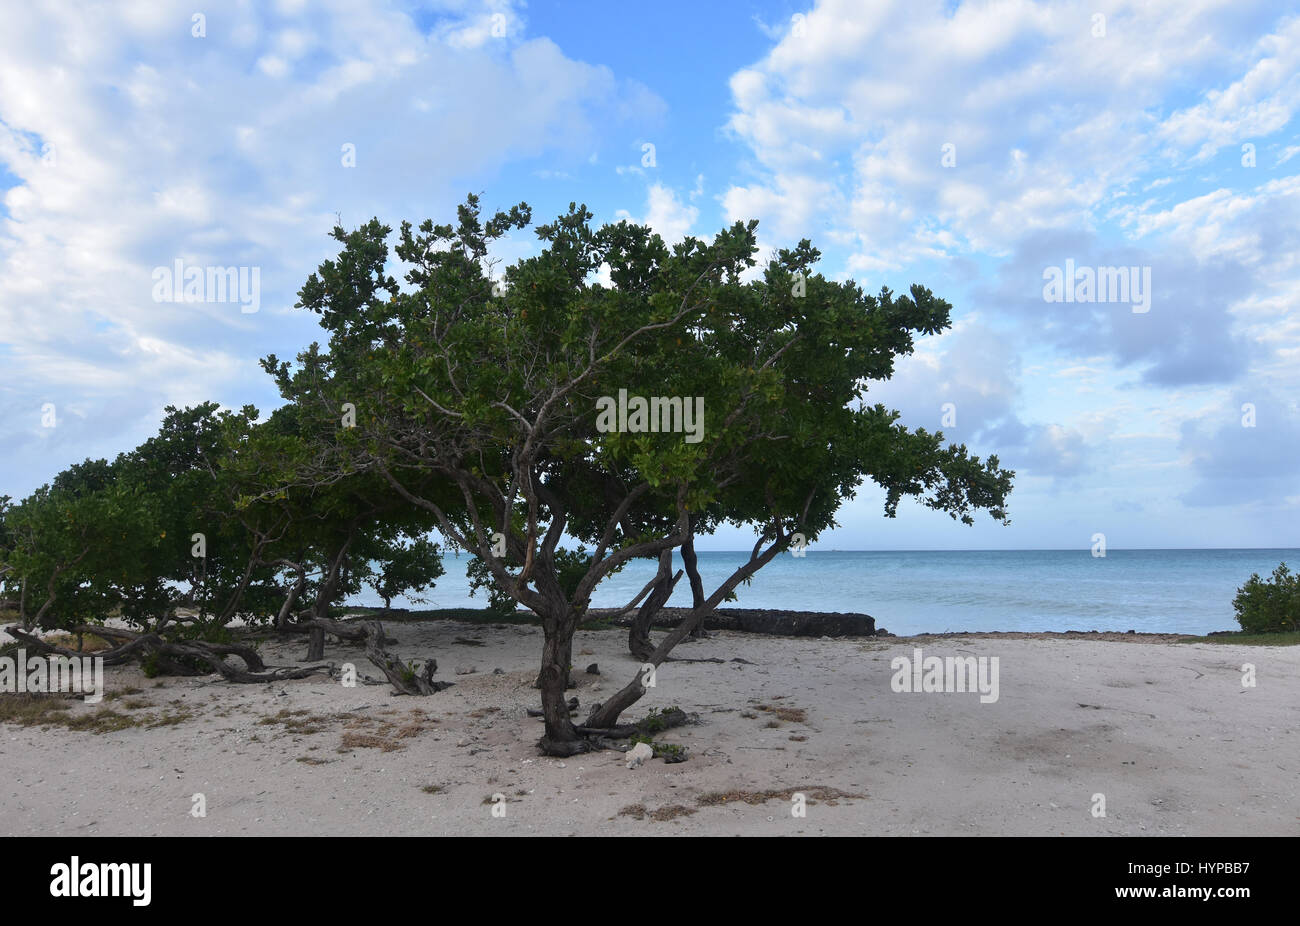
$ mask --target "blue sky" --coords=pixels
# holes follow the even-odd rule
[[[22,497],[74,460],[114,455],[150,436],[167,404],[275,405],[277,396],[256,361],[271,351],[288,357],[318,335],[312,316],[291,308],[303,279],[334,247],[326,232],[336,222],[446,220],[470,190],[492,209],[527,200],[542,220],[581,200],[604,222],[631,216],[673,240],[756,217],[765,249],[809,238],[823,251],[822,273],[873,289],[923,283],[954,304],[952,331],[923,341],[873,397],[1018,471],[1009,528],[986,522],[970,530],[912,505],[886,522],[879,494],[867,487],[821,544],[839,549],[1086,548],[1099,531],[1111,547],[1300,547],[1300,130],[1300,6],[1275,2],[1001,3],[888,2],[748,3],[346,2],[222,3],[196,25],[193,3],[26,4],[0,13],[0,225],[0,492]],[[235,303],[155,303],[151,273],[180,259],[187,264],[260,268],[260,311],[243,314]],[[1132,267],[1151,274],[1150,302],[1046,302],[1043,274],[1070,261],[1075,268]],[[504,261],[535,252],[531,234],[517,234],[499,249]],[[738,548],[744,538],[727,533],[707,548]],[[55,407],[56,427],[42,426],[45,405]]]

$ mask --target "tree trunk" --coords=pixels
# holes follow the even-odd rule
[[[189,607],[198,606],[198,616],[200,623],[205,623],[207,619],[208,589],[207,582],[206,555],[203,555],[192,577]],[[201,595],[199,588],[204,589]]]
[[[53,605],[57,598],[56,584],[60,575],[76,566],[91,551],[87,546],[73,561],[58,566],[53,572],[48,583],[48,598],[41,606],[31,621],[31,627],[39,627],[43,618]]]
[[[338,587],[341,567],[353,538],[350,534],[330,564],[327,574],[322,581],[312,608],[313,618],[317,620],[328,620],[329,606]],[[313,624],[309,639],[309,645],[306,662],[324,660],[324,628],[318,624]]]
[[[544,755],[563,757],[586,751],[589,745],[575,728],[570,717],[565,696],[571,664],[572,640],[577,621],[574,612],[566,606],[562,616],[542,615],[545,639],[541,667],[538,678],[545,724],[545,733],[538,745]]]
[[[218,625],[224,627],[235,615],[243,595],[250,583],[254,571],[261,560],[261,554],[265,546],[265,542],[259,542],[254,548],[238,585],[231,597],[216,619]]]
[[[698,570],[698,562],[693,543],[694,531],[693,523],[680,550],[692,593],[692,609],[700,608],[705,602],[706,598],[701,577]],[[707,637],[703,617],[691,633],[692,638]]]
[[[28,580],[25,575],[22,582],[19,604],[19,615],[20,621],[24,629],[31,630],[34,626],[34,620],[29,620],[27,613]]]
[[[778,541],[760,554],[757,546],[748,561],[736,570],[701,605],[694,608],[675,629],[669,632],[645,661],[657,667],[661,664],[675,646],[696,628],[707,614],[738,585],[765,565],[783,549],[784,537],[778,537]],[[639,669],[633,680],[602,704],[595,707],[583,726],[587,728],[605,728],[615,726],[621,713],[641,698],[647,689],[642,683],[642,673]]]
[[[323,627],[318,624],[313,624],[310,629],[309,634],[309,645],[305,660],[307,662],[316,662],[324,659],[325,637],[325,631]]]
[[[649,630],[653,619],[670,598],[675,585],[684,573],[680,570],[674,575],[670,575],[672,555],[671,548],[660,553],[657,581],[654,589],[639,610],[629,629],[628,646],[632,655],[643,662],[648,658],[655,648],[649,636]]]
[[[275,621],[276,630],[284,630],[288,625],[289,619],[294,605],[304,589],[306,582],[306,570],[299,564],[286,562],[285,564],[296,570],[298,578],[288,592]]]

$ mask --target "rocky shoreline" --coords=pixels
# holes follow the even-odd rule
[[[889,636],[888,632],[875,626],[875,619],[868,614],[855,612],[822,612],[764,609],[718,608],[704,620],[705,630],[724,630],[767,635],[801,637],[860,637]],[[655,616],[654,627],[674,628],[690,613],[690,609],[665,607]],[[592,609],[587,613],[594,618],[615,613],[615,609]],[[635,613],[628,613],[616,620],[616,624],[627,626],[632,622]]]

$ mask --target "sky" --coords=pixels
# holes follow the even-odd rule
[[[338,251],[331,226],[449,220],[470,191],[491,211],[526,200],[539,222],[585,202],[600,222],[632,218],[673,241],[756,217],[764,254],[808,238],[823,252],[819,272],[873,291],[922,283],[953,305],[951,330],[925,339],[867,396],[1017,472],[1008,527],[984,518],[972,529],[912,503],[885,520],[882,493],[865,486],[817,545],[827,549],[1088,549],[1100,532],[1109,548],[1300,547],[1300,4],[1243,0],[1112,2],[657,2],[275,2],[150,2],[6,4],[0,14],[0,444],[0,493],[22,498],[72,462],[116,455],[155,433],[165,407],[209,401],[270,410],[280,401],[258,358],[293,355],[321,335],[312,313],[292,308],[306,275]],[[257,271],[257,302],[159,300],[159,274],[177,265]],[[496,250],[506,263],[537,252],[536,236],[517,231]],[[699,544],[704,550],[749,547],[748,536],[728,530]]]

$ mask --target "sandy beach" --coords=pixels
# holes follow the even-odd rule
[[[452,688],[424,698],[395,696],[388,685],[346,687],[322,677],[270,685],[232,685],[212,677],[148,679],[135,667],[107,670],[108,698],[96,707],[76,702],[68,715],[111,711],[108,733],[0,723],[0,831],[5,835],[380,835],[682,835],[1300,835],[1299,732],[1300,648],[1191,644],[1155,635],[977,635],[865,639],[792,639],[723,632],[675,651],[682,658],[720,657],[727,662],[673,662],[660,667],[655,688],[623,718],[674,705],[699,715],[699,723],[659,734],[658,741],[687,747],[688,761],[669,764],[658,758],[630,770],[622,753],[610,750],[558,760],[536,754],[542,721],[527,716],[542,638],[538,627],[436,621],[385,625],[403,659],[434,657]],[[974,693],[911,693],[891,691],[891,660],[920,648],[927,655],[999,658],[999,699],[986,704]],[[580,717],[637,671],[620,630],[578,632],[574,670]],[[360,649],[331,642],[326,659],[378,677]],[[267,663],[286,666],[304,654],[304,640],[265,644]],[[806,817],[792,815],[792,791],[806,796]],[[1242,687],[1242,664],[1255,665],[1256,687]],[[191,814],[200,793],[207,816]]]

